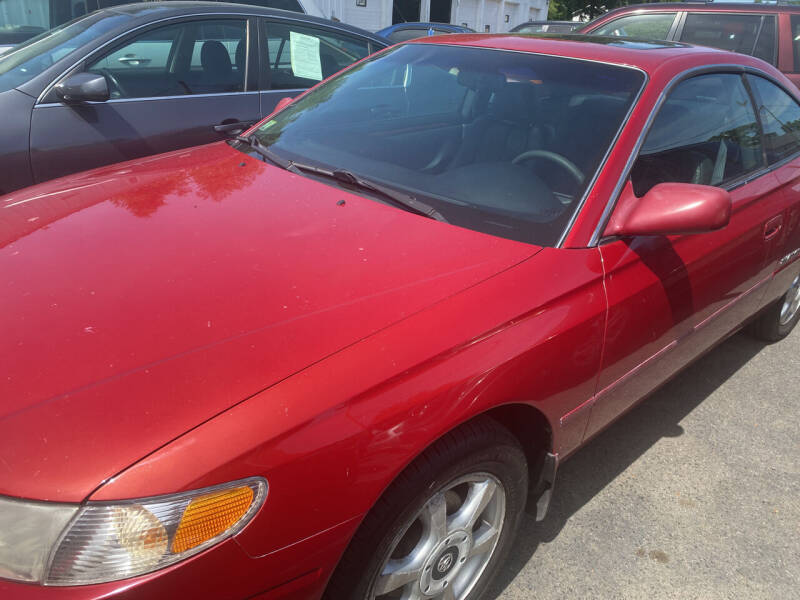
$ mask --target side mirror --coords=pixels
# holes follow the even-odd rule
[[[656,185],[641,198],[635,197],[630,181],[625,187],[615,210],[604,233],[604,236],[657,236],[701,233],[721,229],[729,223],[731,212],[731,199],[728,191],[715,187],[696,184],[674,183],[664,183]]]
[[[91,101],[100,102],[107,101],[110,97],[109,87],[106,78],[102,75],[93,73],[83,72],[71,75],[57,84],[54,89],[56,94],[60,100],[66,103],[74,103]]]

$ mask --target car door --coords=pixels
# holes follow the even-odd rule
[[[288,19],[271,18],[262,20],[262,39],[267,40],[262,46],[262,76],[261,109],[264,114],[270,114],[282,97],[295,96],[351,64],[369,55],[374,50],[372,41],[338,29],[317,24],[310,24]]]
[[[669,93],[646,136],[622,194],[640,198],[655,185],[666,182],[694,183],[727,188],[733,201],[730,224],[719,231],[690,235],[638,237],[605,240],[600,247],[604,264],[608,302],[608,321],[603,363],[586,435],[592,435],[733,329],[758,309],[771,273],[767,254],[784,206],[778,177],[767,167],[759,122],[742,74],[716,73],[695,76],[676,85]]]
[[[775,171],[775,175],[782,187],[783,212],[779,221],[772,223],[777,229],[768,249],[768,267],[777,273],[770,286],[766,301],[782,295],[789,287],[797,273],[796,261],[800,260],[800,106],[793,96],[770,80],[749,73],[746,78],[752,90],[764,132],[764,142],[767,162]]]
[[[242,17],[215,16],[211,18],[191,18],[176,20],[136,32],[118,43],[95,52],[74,70],[102,74],[107,80],[111,97],[108,101],[65,104],[51,90],[33,110],[31,125],[31,162],[35,180],[41,181],[84,169],[214,141],[243,130],[261,117],[256,82],[257,62],[255,21]]]

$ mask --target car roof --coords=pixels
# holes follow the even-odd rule
[[[324,25],[366,37],[385,45],[386,40],[366,30],[339,22],[334,22],[327,19],[302,13],[260,6],[222,2],[200,1],[159,1],[137,2],[100,9],[100,12],[105,12],[130,15],[131,20],[120,29],[132,27],[163,18],[176,17],[199,14],[237,14],[270,17],[279,17]]]
[[[750,13],[754,12],[763,13],[796,12],[800,14],[800,6],[783,4],[767,4],[744,2],[719,3],[715,2],[673,2],[668,3],[634,4],[616,8],[602,15],[598,19],[613,14],[640,11],[713,11]]]
[[[403,29],[430,28],[459,29],[464,29],[463,26],[445,23],[431,22],[401,22],[382,29],[387,31],[390,30],[394,31]]]
[[[583,24],[578,21],[554,20],[532,20],[521,23],[516,27],[524,25],[528,25],[533,24],[537,25],[552,24],[566,24],[578,26]]]
[[[556,34],[534,34],[508,33],[504,34],[455,34],[422,38],[405,42],[409,44],[433,44],[456,45],[501,50],[536,53],[631,66],[650,73],[667,63],[672,63],[677,70],[699,65],[734,64],[755,66],[767,70],[763,62],[748,56],[713,48],[668,41],[657,41],[634,38],[574,34],[570,33]],[[770,66],[769,73],[775,73]]]

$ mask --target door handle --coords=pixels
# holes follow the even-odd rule
[[[118,58],[118,61],[124,64],[129,65],[136,66],[141,65],[145,65],[152,61],[148,58],[137,57],[134,55],[128,55]]]
[[[768,241],[775,237],[780,231],[782,227],[783,217],[781,214],[767,221],[764,227],[764,239]]]
[[[215,132],[227,135],[234,136],[241,133],[252,126],[257,121],[235,121],[233,122],[224,122],[213,127]]]

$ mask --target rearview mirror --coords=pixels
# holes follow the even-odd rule
[[[72,103],[92,101],[99,102],[104,102],[110,98],[109,88],[106,78],[102,75],[93,73],[81,72],[70,76],[55,85],[55,92],[59,99],[66,103]]]
[[[653,187],[641,198],[636,198],[629,181],[603,235],[606,236],[645,236],[691,234],[713,231],[724,227],[730,222],[731,208],[731,198],[727,191],[717,187],[696,184],[674,183],[662,183]]]

